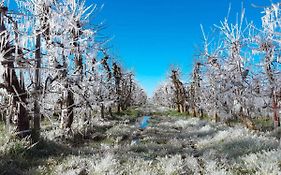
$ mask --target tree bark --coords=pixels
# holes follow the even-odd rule
[[[74,117],[74,101],[73,92],[70,90],[68,90],[67,97],[67,117],[66,124],[66,128],[69,128],[70,129],[72,125]]]
[[[101,104],[101,118],[104,118],[105,116],[104,111],[105,113],[105,108],[103,104]]]
[[[273,109],[274,124],[274,128],[276,128],[280,127],[280,121],[278,111],[278,107],[275,93],[273,93],[272,105]]]
[[[40,135],[40,116],[41,118],[40,112],[39,99],[40,81],[40,76],[41,58],[41,44],[40,39],[41,35],[39,34],[37,34],[36,39],[36,50],[35,55],[36,63],[36,67],[34,79],[35,86],[34,91],[35,91],[34,112],[33,125],[32,140],[34,143],[39,141]],[[39,31],[36,32],[39,33]]]
[[[220,122],[220,119],[216,111],[214,115],[215,121],[216,123]]]
[[[0,37],[4,44],[1,46],[2,50],[1,52],[5,53],[5,55],[3,55],[4,59],[5,60],[0,63],[6,68],[6,70],[4,74],[4,82],[1,86],[1,87],[6,89],[8,93],[12,95],[13,97],[12,101],[13,107],[17,109],[17,126],[16,131],[18,132],[18,136],[23,137],[29,135],[29,119],[27,113],[27,111],[25,107],[27,103],[26,98],[27,100],[27,93],[24,87],[22,87],[20,81],[19,81],[14,68],[14,58],[12,55],[13,52],[15,52],[15,47],[11,46],[7,41],[7,43],[4,41],[8,40],[8,33],[5,33],[6,29],[4,22],[4,14],[9,10],[5,7],[0,7],[0,32],[3,32]]]

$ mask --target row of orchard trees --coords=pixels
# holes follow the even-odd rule
[[[255,127],[251,121],[253,117],[267,116],[273,119],[275,127],[280,126],[279,114],[281,99],[281,54],[281,39],[280,35],[281,29],[281,12],[280,8],[281,4],[272,4],[272,6],[265,8],[261,27],[256,27],[253,22],[247,24],[244,19],[244,10],[243,8],[239,22],[232,24],[226,19],[216,26],[216,31],[213,38],[207,38],[202,27],[204,43],[199,55],[195,62],[191,79],[188,83],[184,84],[180,79],[179,70],[172,70],[168,81],[160,86],[155,92],[154,97],[155,101],[169,107],[175,107],[180,112],[191,112],[195,115],[199,115],[207,114],[214,117],[216,121],[238,118],[249,127]]]
[[[40,132],[40,119],[44,117],[55,123],[53,116],[59,116],[61,128],[70,129],[74,121],[85,123],[93,118],[94,114],[99,113],[103,118],[107,114],[112,115],[113,110],[119,111],[124,110],[132,105],[139,105],[146,102],[146,94],[134,79],[133,73],[123,69],[119,63],[110,56],[104,44],[107,41],[98,36],[102,26],[92,24],[91,21],[95,15],[96,5],[86,6],[86,1],[74,0],[16,0],[18,7],[18,13],[11,13],[5,4],[1,4],[0,9],[0,89],[1,116],[5,117],[6,123],[14,122],[16,126],[17,135],[24,136],[32,133],[32,137],[35,141],[38,140]]]

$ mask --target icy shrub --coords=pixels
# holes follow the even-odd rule
[[[102,157],[98,157],[98,155],[94,155],[85,157],[81,156],[71,156],[66,159],[65,160],[61,165],[56,166],[53,173],[56,174],[64,174],[68,175],[83,174],[105,174],[112,175],[116,174],[117,170],[118,163],[113,154],[109,153],[107,153]]]
[[[159,172],[156,165],[152,163],[154,162],[152,161],[148,161],[141,159],[131,159],[123,165],[122,171],[126,174],[144,175],[148,175],[146,174],[153,175],[158,175],[159,173]]]
[[[280,174],[281,170],[281,153],[280,148],[279,150],[265,151],[263,151],[259,153],[254,153],[241,157],[242,165],[241,169],[242,168],[244,172],[253,172],[258,175],[264,175],[262,174],[271,175]]]
[[[131,128],[127,125],[125,124],[123,125],[117,125],[113,127],[106,132],[108,136],[112,137],[116,137],[124,135],[130,135],[128,134],[132,133],[133,130],[136,130]]]
[[[200,132],[209,132],[214,130],[214,128],[210,125],[208,124],[199,129]]]
[[[0,146],[3,146],[1,145],[5,143],[8,142],[9,138],[9,134],[5,133],[0,133]]]
[[[214,137],[209,137],[209,139],[203,139],[197,143],[198,148],[204,151],[208,151],[210,149],[214,149],[224,153],[225,156],[231,159],[235,159],[236,157],[241,156],[244,154],[246,154],[263,150],[267,150],[274,149],[278,147],[278,141],[273,138],[269,138],[264,136],[259,136],[255,134],[244,128],[241,128],[238,127],[234,128],[229,128],[223,131],[219,131]]]
[[[177,120],[173,123],[169,122],[165,122],[161,123],[162,125],[172,127],[180,128],[184,129],[192,126],[200,125],[201,122],[199,118],[190,118],[186,120],[181,119]]]
[[[278,138],[276,139],[281,139],[281,127],[278,128],[272,131],[267,133],[268,136]]]
[[[25,159],[25,154],[30,145],[30,142],[26,139],[22,139],[24,140],[16,140],[7,142],[3,145],[0,146],[0,174],[22,174],[22,169],[26,169],[30,166],[30,162]]]
[[[183,164],[182,159],[180,155],[173,155],[175,156],[167,157],[167,156],[163,158],[158,158],[159,162],[157,165],[158,165],[159,170],[160,170],[164,173],[162,174],[168,175],[179,174],[182,168]]]
[[[55,167],[54,170],[53,174],[59,174],[72,175],[79,174],[84,171],[89,171],[93,165],[94,163],[94,159],[85,158],[78,156],[69,156],[71,157],[67,157],[62,163],[62,164]]]
[[[233,174],[229,171],[222,165],[215,161],[211,160],[209,162],[208,160],[205,164],[204,174],[209,175],[230,175]]]
[[[58,127],[53,127],[52,129],[41,133],[42,138],[46,139],[47,140],[56,140],[58,138],[63,137],[65,133],[63,132],[65,131]]]
[[[183,169],[186,170],[186,167],[190,172],[187,174],[199,174],[200,170],[200,165],[198,161],[198,159],[195,159],[197,158],[191,156],[187,156],[184,160],[184,165]]]
[[[29,143],[28,139],[21,139],[23,140],[18,140],[10,141],[0,147],[0,152],[5,155],[7,155],[13,157],[17,157],[23,154],[30,145],[30,141]]]
[[[96,162],[93,168],[92,169],[91,174],[102,174],[114,175],[117,170],[118,162],[114,157],[114,155],[110,153],[107,153],[106,155]]]
[[[232,140],[240,137],[246,134],[246,130],[242,129],[235,128],[231,128],[228,130],[219,131],[214,137],[207,139],[206,139],[199,141],[197,145],[200,147],[204,147],[217,144],[222,143],[229,140],[229,139],[233,139]]]

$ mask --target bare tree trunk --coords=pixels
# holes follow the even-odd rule
[[[177,104],[176,106],[177,112],[181,113],[179,112],[181,112],[180,108],[180,104]]]
[[[113,63],[113,74],[115,82],[115,89],[117,97],[117,112],[120,113],[121,111],[121,92],[120,85],[122,77],[122,75],[121,68],[116,64],[118,63]]]
[[[17,104],[18,115],[17,128],[18,133],[19,131],[19,136],[22,137],[24,137],[30,134],[29,129],[29,121],[27,113],[25,106],[23,106],[23,104],[19,102]]]
[[[111,118],[115,118],[114,117],[112,110],[112,107],[109,107],[108,111]]]
[[[121,105],[122,104],[118,103],[117,110],[118,113],[120,113],[122,109]]]
[[[280,127],[280,121],[278,111],[278,107],[275,93],[274,91],[273,95],[272,104],[273,110],[274,124],[274,128],[276,128]]]
[[[74,95],[71,89],[70,88],[68,81],[65,86],[66,90],[64,91],[63,98],[63,102],[62,119],[61,123],[63,128],[71,129],[72,124],[74,119]],[[71,31],[73,39],[73,45],[75,49],[74,55],[75,59],[75,63],[76,69],[74,73],[75,74],[81,77],[80,81],[81,80],[83,79],[83,62],[82,57],[80,54],[80,46],[78,41],[81,33],[80,29],[77,33],[75,30],[77,29],[73,28]],[[79,21],[76,21],[76,22],[75,26],[79,29],[81,27]],[[64,67],[66,67],[65,65],[65,61],[64,63]]]
[[[134,75],[131,73],[129,73],[129,78],[128,76],[129,81],[127,82],[128,84],[125,83],[123,91],[125,91],[124,94],[124,99],[121,104],[121,110],[123,110],[123,111],[127,109],[132,105],[132,92],[134,87],[132,86],[134,86],[132,76]]]
[[[34,90],[35,90],[34,112],[33,124],[32,141],[34,142],[38,142],[40,137],[40,116],[41,118],[40,111],[39,99],[40,81],[40,76],[41,58],[41,44],[40,39],[41,35],[39,34],[37,34],[36,39],[36,50],[35,55],[36,63],[36,67],[34,80],[35,86]],[[36,32],[39,33],[39,31]]]
[[[6,114],[5,123],[5,127],[7,132],[10,133],[11,129],[11,122],[10,118],[12,113],[12,106],[10,112],[7,112]]]
[[[189,106],[187,105],[185,105],[185,110],[187,113],[187,115],[190,115]]]
[[[220,119],[216,111],[214,115],[215,121],[216,123],[220,122]]]
[[[12,106],[13,100],[12,102],[13,98],[9,96],[8,100],[8,104],[9,108],[7,110],[6,108],[5,121],[5,127],[7,132],[10,133],[11,129],[11,120],[13,113],[13,104]]]
[[[263,48],[266,53],[265,57],[265,61],[264,67],[267,77],[268,78],[271,89],[272,106],[273,112],[273,116],[274,128],[278,128],[280,125],[280,123],[277,108],[276,90],[276,85],[275,85],[277,77],[274,76],[274,71],[272,67],[272,63],[274,59],[272,59],[274,56],[274,51],[275,53],[274,47],[271,43],[271,41],[268,42],[267,41],[263,47]]]
[[[204,117],[204,111],[201,107],[199,110],[200,114],[200,116],[199,116],[202,120]]]
[[[101,118],[104,118],[105,116],[104,112],[105,110],[104,104],[101,104]]]
[[[74,101],[73,92],[70,90],[68,90],[67,97],[67,115],[66,124],[66,128],[71,128],[73,122],[74,116]]]
[[[170,77],[172,80],[172,82],[174,86],[175,90],[175,94],[177,109],[178,112],[181,113],[185,112],[184,107],[184,105],[186,101],[186,94],[185,89],[182,82],[181,82],[179,78],[179,74],[177,70],[172,70],[172,75]]]
[[[195,107],[193,107],[192,111],[193,109],[193,116],[196,117],[197,117],[197,115]]]
[[[68,89],[68,87],[67,86],[63,94],[63,101],[61,117],[61,127],[64,129],[68,128],[70,129],[73,122],[74,116],[73,110],[74,108],[74,100],[72,91]]]

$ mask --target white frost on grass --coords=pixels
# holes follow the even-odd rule
[[[220,166],[216,161],[208,161],[207,163],[206,161],[205,168],[205,173],[203,174],[210,175],[232,175],[233,173],[224,168],[221,164]]]
[[[160,125],[171,127],[173,127],[185,129],[192,126],[198,125],[202,124],[199,122],[201,122],[199,118],[190,118],[186,120],[182,119],[177,120],[173,123],[169,122],[162,122]]]
[[[148,161],[141,159],[131,159],[129,160],[128,160],[122,169],[122,172],[129,174],[142,175],[148,175],[146,174],[153,175],[158,175],[159,173],[157,167],[152,164],[153,163],[152,161]]]
[[[73,175],[81,173],[83,171],[90,171],[90,170],[94,164],[94,159],[91,160],[91,159],[85,157],[77,156],[69,156],[71,157],[67,157],[67,159],[65,159],[63,163],[55,167],[53,172],[54,174],[58,174]]]
[[[91,174],[103,174],[114,175],[117,169],[118,162],[115,158],[113,154],[109,153],[108,153],[101,157],[98,157],[98,155],[86,156],[88,157],[80,156],[71,156],[67,157],[63,163],[63,164],[59,165],[54,168],[54,174],[62,174],[69,175],[82,174],[82,172],[87,172]]]
[[[159,160],[158,166],[160,170],[161,169],[165,175],[179,174],[181,169],[182,169],[183,163],[181,156],[182,155],[174,155],[176,156],[168,157],[161,158],[157,159]]]
[[[214,131],[214,128],[209,124],[206,125],[199,129],[200,132],[209,132]]]
[[[205,122],[196,118],[192,118],[187,120],[180,119],[176,120],[170,118],[161,120],[158,125],[154,125],[142,135],[141,143],[131,147],[129,140],[115,144],[100,143],[99,148],[94,150],[80,149],[82,154],[67,156],[60,165],[56,164],[52,167],[51,174],[113,174],[119,175],[124,174],[144,175],[148,174],[152,175],[197,174],[222,175],[241,174],[245,173],[256,174],[280,174],[281,154],[278,140],[273,137],[260,133],[256,133],[239,126],[231,128],[224,125]],[[135,128],[134,124],[122,124],[118,123],[106,131],[106,135],[111,138],[117,137],[130,134]],[[165,141],[157,143],[153,138],[161,138],[156,133],[160,133]],[[193,133],[201,132],[207,134],[193,135]],[[38,172],[45,172],[46,170],[38,168]],[[45,169],[51,167],[45,166]]]
[[[255,172],[256,175],[265,175],[263,174],[270,175],[277,175],[281,174],[281,150],[279,149],[280,150],[264,151],[258,153],[254,153],[241,157],[241,159],[243,163],[243,169],[246,169]]]
[[[236,140],[248,139],[255,140],[263,142],[272,144],[272,146],[276,146],[277,142],[278,142],[276,139],[272,138],[268,138],[261,135],[259,136],[245,128],[239,127],[236,127],[232,128],[225,128],[225,130],[223,130],[219,131],[216,135],[212,137],[210,135],[209,139],[203,139],[201,140],[196,144],[200,147],[204,147],[212,145],[221,144],[228,142],[230,142]]]
[[[240,156],[265,150],[270,150],[278,148],[279,144],[278,140],[272,137],[266,137],[262,135],[258,135],[244,128],[238,127],[232,128],[225,128],[225,130],[219,131],[213,136],[209,136],[206,138],[202,138],[198,140],[197,147],[206,155],[210,154],[213,159],[225,159],[231,162],[235,161]],[[208,152],[211,150],[215,150],[214,154]]]
[[[112,153],[106,153],[106,155],[97,162],[95,164],[93,168],[93,173],[100,174],[104,173],[110,175],[114,175],[117,168],[116,168],[118,165],[118,161],[117,161]]]
[[[185,159],[185,164],[188,168],[189,169],[191,170],[192,174],[201,174],[199,173],[200,171],[200,166],[198,161],[199,160],[191,156],[187,156]]]

